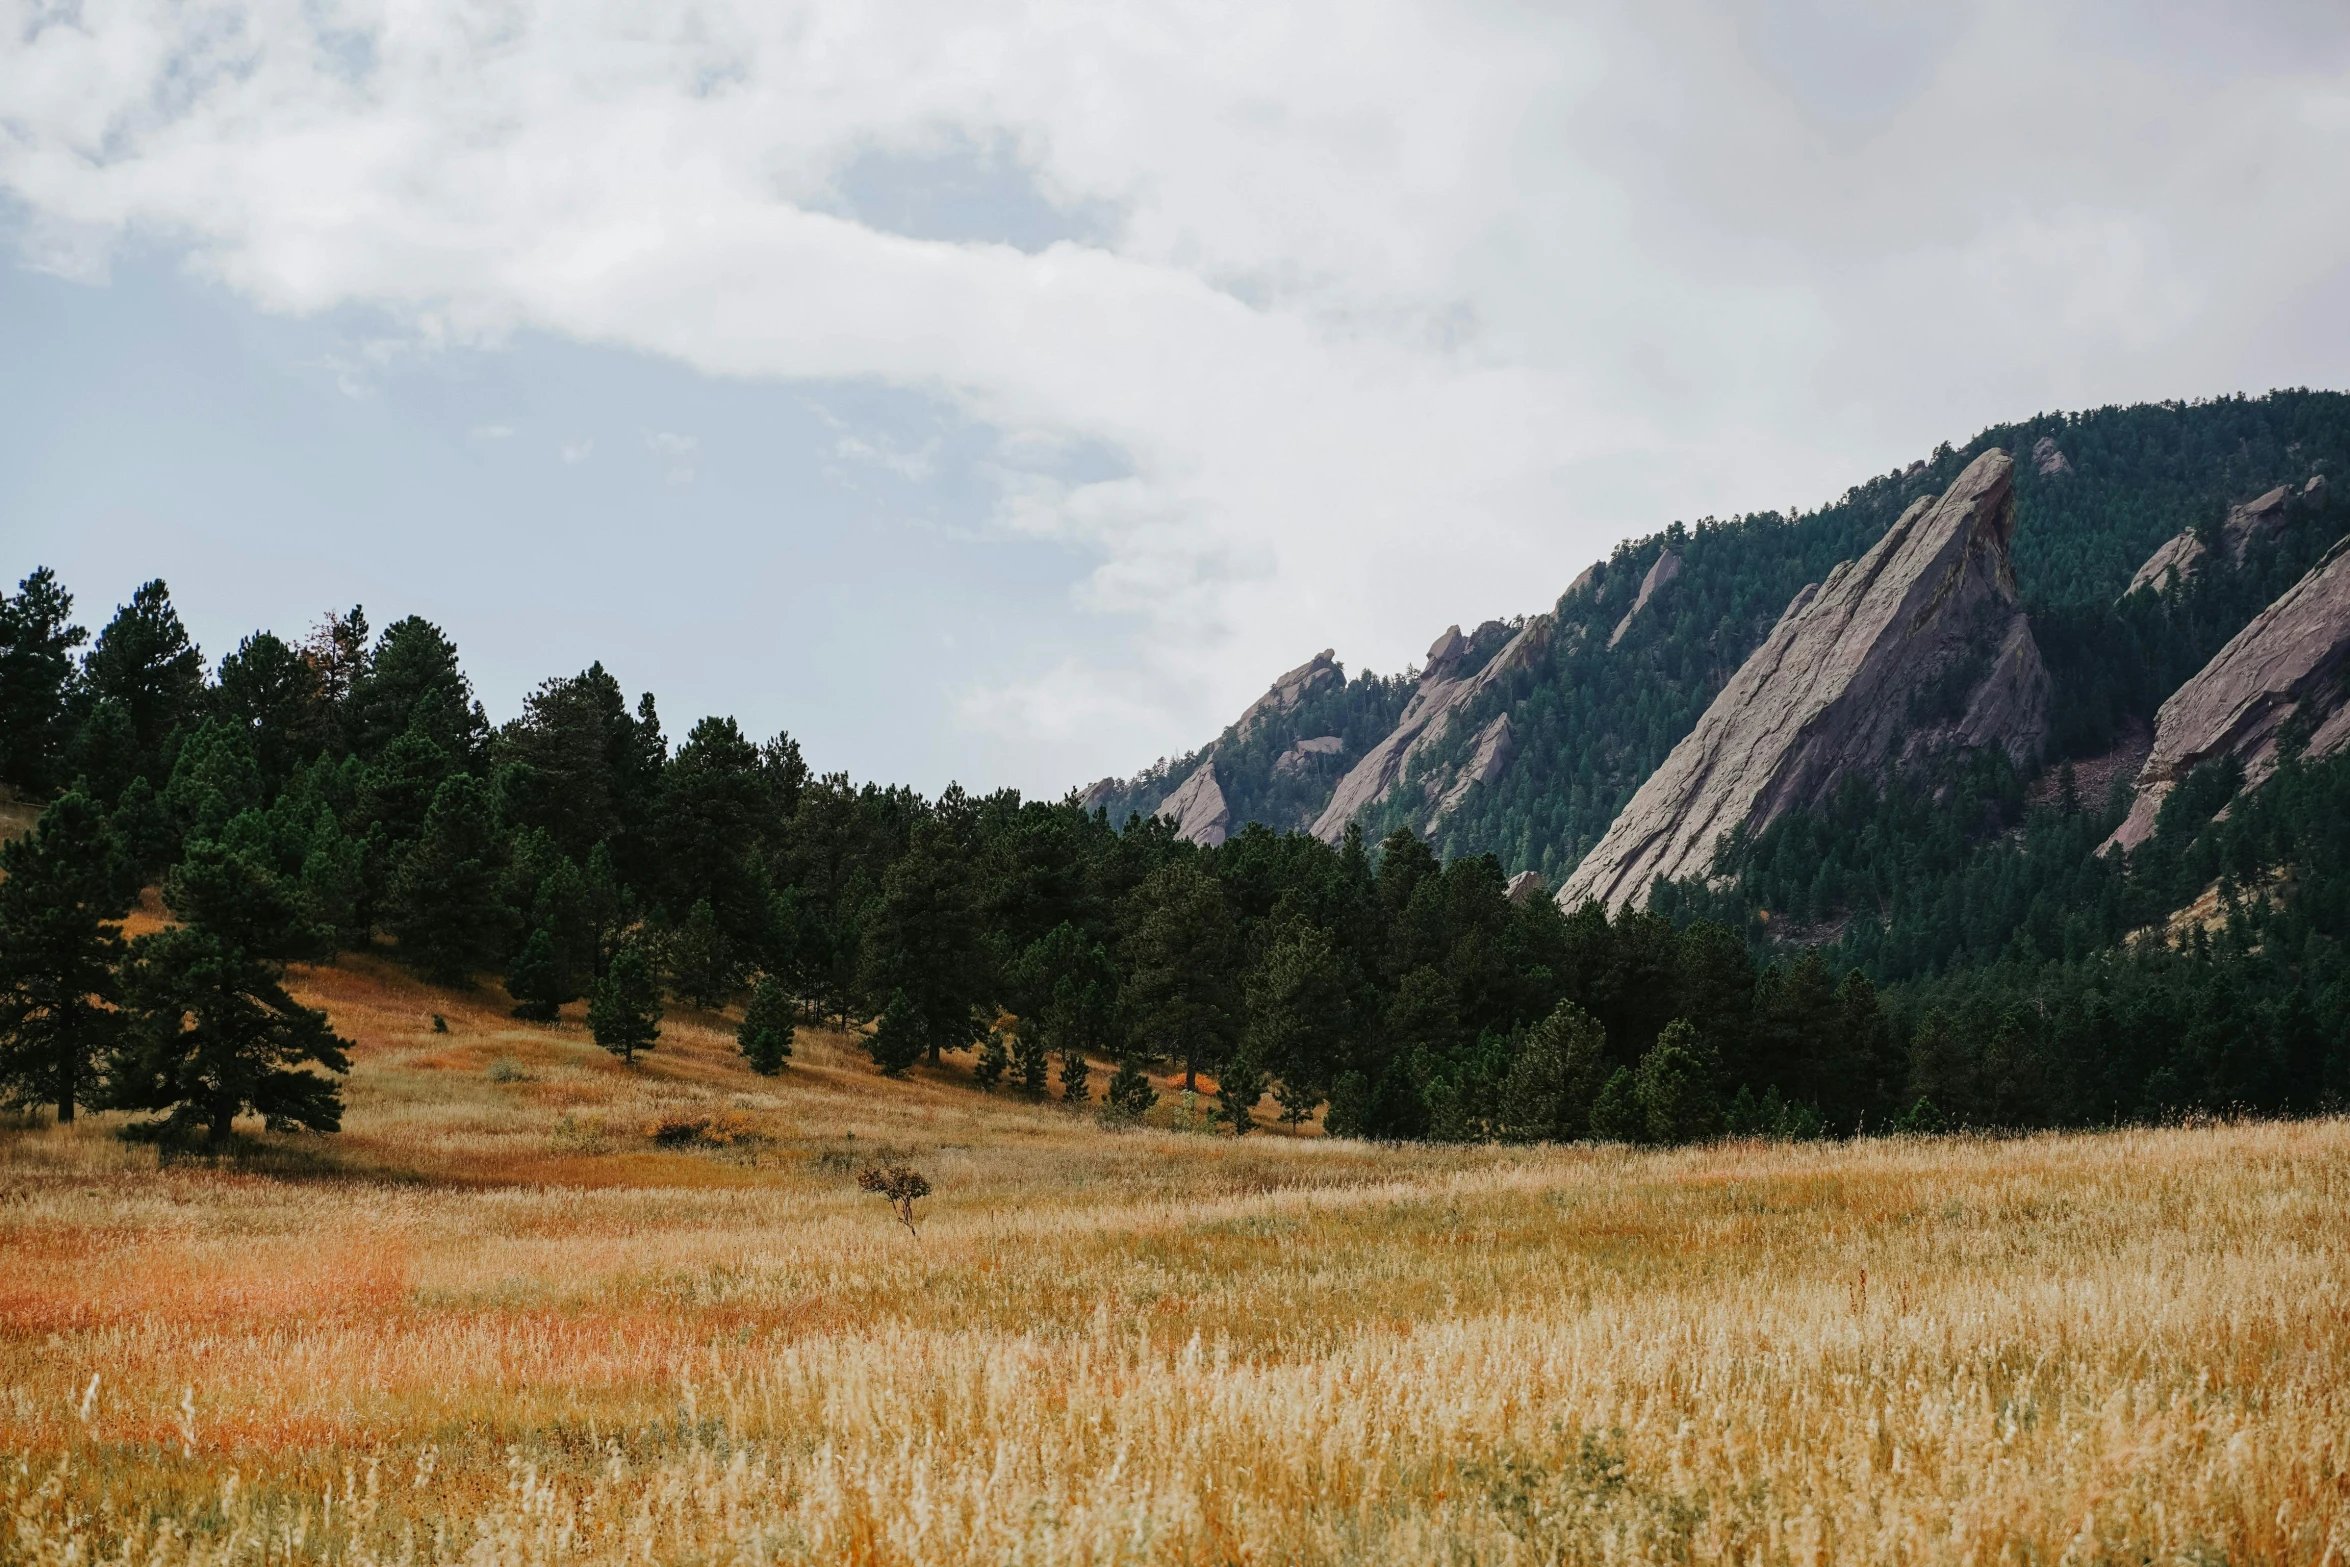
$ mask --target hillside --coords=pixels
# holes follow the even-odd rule
[[[0,1129],[0,1504],[11,1561],[216,1562],[761,1560],[1385,1561],[1658,1558],[1987,1558],[2318,1561],[2350,1520],[2331,1443],[2345,1423],[2348,1125],[2333,1121],[1998,1140],[1959,1138],[1677,1150],[1419,1147],[1102,1128],[1093,1117],[973,1092],[964,1065],[888,1080],[840,1036],[804,1029],[780,1078],[750,1074],[712,1016],[679,1016],[635,1069],[592,1047],[578,1023],[517,1023],[489,988],[464,998],[366,958],[291,975],[353,1043],[347,1124],[337,1138],[250,1131],[227,1156],[169,1156],[114,1136],[120,1117]],[[854,1175],[896,1160],[932,1182],[911,1235]]]
[[[1865,552],[1912,502],[1944,490],[1971,461],[1994,447],[2016,454],[2014,574],[2059,681],[2054,760],[2100,754],[2117,726],[2149,722],[2163,695],[2194,671],[2164,663],[2160,650],[2126,647],[2095,659],[2082,623],[2116,600],[2159,545],[2266,491],[2319,474],[2350,475],[2350,395],[2295,391],[2046,415],[1994,428],[1856,486],[1830,505],[1791,517],[1772,512],[1678,524],[1618,547],[1547,608],[1552,627],[1538,658],[1465,702],[1442,735],[1421,745],[1394,785],[1355,814],[1371,841],[1401,827],[1424,835],[1442,857],[1492,852],[1508,872],[1533,869],[1552,887],[1564,879],[1771,628],[1798,590]],[[1279,810],[1254,818],[1242,803],[1259,799],[1278,754],[1219,740],[1098,798],[1143,813],[1208,759],[1233,810],[1231,832],[1253,818],[1279,829],[1302,825],[1327,804],[1341,774],[1332,770],[1318,799],[1283,795]],[[1506,760],[1482,777],[1477,752],[1505,716],[1511,739]],[[1378,743],[1354,733],[1344,755],[1359,759]],[[2120,684],[2134,685],[2124,702],[2108,700]],[[1388,684],[1417,686],[1416,669]]]

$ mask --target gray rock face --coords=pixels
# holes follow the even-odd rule
[[[1655,595],[1679,576],[1683,564],[1681,558],[1671,550],[1665,550],[1644,576],[1633,604],[1616,626],[1607,645],[1611,650],[1620,643],[1642,611],[1650,604]]]
[[[1174,791],[1163,800],[1154,815],[1172,820],[1179,836],[1203,846],[1213,847],[1226,841],[1230,826],[1231,814],[1215,774],[1213,760],[1204,762]]]
[[[1498,715],[1480,730],[1472,746],[1470,757],[1440,797],[1423,831],[1431,836],[1475,787],[1491,783],[1501,775],[1515,751],[1514,727],[1508,713]]]
[[[1613,907],[1644,902],[1655,879],[1704,875],[1720,838],[1738,827],[1759,831],[1788,811],[1820,804],[1842,780],[1947,748],[1998,746],[2021,760],[2037,749],[2045,730],[2049,681],[2016,594],[2007,545],[2013,523],[2012,460],[1994,449],[1975,459],[1941,498],[1919,498],[1862,559],[1839,564],[1824,583],[1798,594],[1767,639],[1730,680],[1694,728],[1641,788],[1557,894],[1568,910],[1593,897]]]
[[[2042,435],[2035,443],[2030,455],[2036,473],[2043,477],[2059,477],[2069,475],[2075,470],[2051,436]]]
[[[1325,842],[1337,844],[1356,815],[1387,797],[1412,757],[1444,735],[1455,712],[1503,675],[1525,663],[1547,644],[1551,616],[1534,616],[1482,669],[1465,677],[1460,671],[1471,644],[1457,625],[1449,628],[1431,647],[1418,686],[1395,727],[1341,779],[1328,805],[1309,830]]]
[[[1505,895],[1512,904],[1523,904],[1545,895],[1547,890],[1539,873],[1530,870],[1520,872],[1508,882]]]
[[[2151,837],[2162,801],[2178,781],[2204,762],[2232,755],[2243,763],[2245,788],[2256,786],[2275,770],[2282,731],[2297,720],[2309,728],[2307,755],[2327,757],[2350,743],[2350,701],[2344,682],[2350,675],[2350,541],[2345,541],[2241,631],[2201,670],[2167,700],[2157,714],[2155,742],[2140,775],[2132,810],[2108,844],[2132,849]]]
[[[2230,561],[2240,562],[2252,543],[2274,532],[2282,523],[2291,486],[2279,486],[2252,501],[2231,508],[2219,532]],[[2190,574],[2206,552],[2203,542],[2191,528],[2166,541],[2138,568],[2122,597],[2143,587],[2161,589],[2167,576],[2174,571],[2183,579]]]

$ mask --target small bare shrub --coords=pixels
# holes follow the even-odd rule
[[[913,1202],[930,1194],[931,1188],[926,1178],[906,1166],[893,1165],[886,1168],[867,1168],[858,1177],[857,1184],[861,1189],[885,1196],[891,1203],[900,1221],[918,1238],[913,1209]]]

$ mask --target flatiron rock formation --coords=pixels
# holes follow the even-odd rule
[[[2291,487],[2287,484],[2271,490],[2252,501],[2232,507],[2221,525],[2220,539],[2230,561],[2240,563],[2252,543],[2275,532],[2284,523]],[[2182,578],[2189,576],[2206,552],[2203,541],[2192,528],[2164,541],[2133,576],[2122,596],[2146,586],[2161,590],[2169,574],[2175,571]],[[2324,494],[2323,476],[2312,476],[2303,493],[2314,499]]]
[[[1650,604],[1657,594],[1680,575],[1683,564],[1681,557],[1670,549],[1661,554],[1642,579],[1633,604],[1615,627],[1607,645],[1611,650],[1620,643],[1640,615]]]
[[[1557,901],[1570,910],[1593,897],[1612,907],[1643,904],[1656,878],[1680,879],[1707,873],[1718,841],[1736,828],[1759,831],[1787,812],[1821,803],[1844,778],[1947,748],[1999,747],[2021,760],[2036,751],[2045,731],[2049,680],[2018,599],[2008,547],[2013,521],[2013,462],[1994,448],[1973,461],[1942,496],[1918,498],[1867,554],[1837,566],[1824,583],[1799,592],[1778,623],[1561,887]]]
[[[1446,734],[1453,714],[1504,674],[1522,665],[1546,644],[1551,617],[1535,616],[1480,669],[1465,671],[1473,644],[1455,624],[1432,644],[1417,687],[1394,728],[1341,778],[1331,800],[1309,830],[1327,843],[1337,844],[1356,814],[1386,798],[1414,756]]]
[[[1325,649],[1306,663],[1284,674],[1244,712],[1234,726],[1238,736],[1244,740],[1262,720],[1275,713],[1294,710],[1309,694],[1327,684],[1343,684],[1345,677],[1336,664],[1333,649]]]
[[[2275,771],[2282,734],[2296,719],[2307,734],[2307,754],[2313,758],[2330,755],[2350,741],[2350,702],[2345,699],[2345,678],[2350,676],[2350,541],[2345,541],[2252,621],[2158,710],[2154,746],[2141,770],[2132,810],[2108,843],[2131,849],[2151,837],[2162,801],[2172,787],[2201,763],[2233,755],[2243,764],[2244,787],[2254,787]]]
[[[1180,786],[1163,800],[1154,814],[1172,821],[1181,837],[1204,846],[1214,847],[1226,841],[1232,816],[1216,776],[1213,759],[1203,761]]]

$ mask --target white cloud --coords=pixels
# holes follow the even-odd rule
[[[0,185],[31,212],[46,266],[98,276],[109,237],[156,236],[267,308],[311,313],[357,302],[392,311],[420,344],[492,344],[519,328],[669,356],[714,376],[877,382],[933,391],[999,433],[995,527],[1086,553],[1082,602],[1131,631],[1125,647],[962,696],[966,722],[1047,748],[1072,777],[1196,742],[1305,651],[1395,668],[1447,621],[1536,608],[1616,537],[1680,516],[1817,499],[1984,422],[2046,407],[2341,378],[2339,366],[2279,323],[2342,313],[2350,208],[2345,22],[2331,10],[1994,3],[1957,7],[1690,0],[1552,8],[1325,0],[1293,6],[993,3],[513,6],[367,0],[94,0],[69,12],[0,0],[12,42],[0,55]],[[888,204],[841,188],[977,147],[1022,162],[1035,198],[1099,242],[1006,244],[901,237],[839,214]],[[919,480],[939,458],[857,430],[829,455]],[[646,432],[671,479],[691,483],[700,459],[692,438]],[[1051,456],[1077,444],[1119,455],[1114,476],[1067,478]],[[344,379],[362,391],[377,360],[361,350]]]
[[[589,438],[566,439],[559,448],[561,460],[566,465],[578,465],[588,460],[594,449],[594,441]]]
[[[644,437],[647,447],[662,460],[665,475],[670,483],[682,486],[692,486],[698,475],[698,438],[692,435],[660,431],[646,431]]]
[[[501,424],[486,423],[473,426],[470,432],[473,439],[488,441],[501,441],[509,439],[516,433],[513,427]]]

